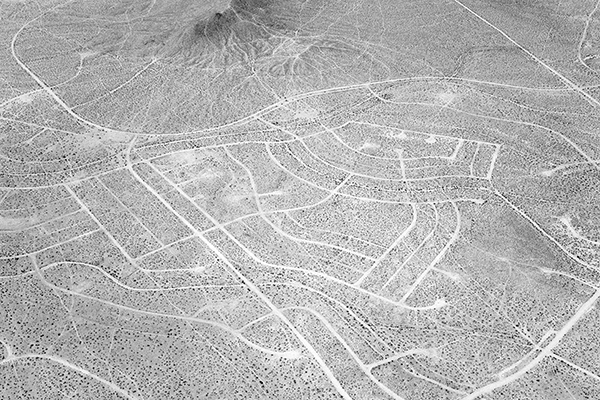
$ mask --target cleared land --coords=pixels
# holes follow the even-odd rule
[[[0,0],[0,399],[366,399],[423,400],[600,399],[600,345],[598,320],[600,289],[600,0],[534,2],[461,0],[427,1],[136,0],[110,1],[74,0]]]

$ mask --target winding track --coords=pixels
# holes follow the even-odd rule
[[[266,304],[292,331],[315,359],[338,392],[346,399],[351,398],[316,351],[287,318],[260,290],[256,285],[240,273],[217,248],[204,238],[203,233],[199,231],[163,201],[166,206],[203,241],[221,260],[227,264],[240,280]],[[593,294],[555,335],[548,345],[533,359],[517,371],[497,381],[482,387],[465,396],[462,400],[473,400],[498,388],[515,381],[534,368],[558,346],[562,340],[596,303],[600,295],[600,288]],[[497,32],[531,58],[562,81],[568,89],[541,89],[464,79],[459,81],[531,90],[573,90],[595,107],[600,107],[600,102],[586,91],[586,87],[579,86],[514,40],[508,34],[485,18],[458,0],[452,0],[458,5]],[[415,77],[368,82],[306,92],[280,101],[230,124],[203,130],[192,131],[184,133],[196,133],[215,130],[230,126],[235,126],[255,119],[289,102],[320,95],[373,86],[379,84],[423,80],[454,80],[458,78],[430,77]],[[11,53],[18,65],[64,110],[73,118],[89,126],[102,130],[125,135],[142,136],[141,133],[117,130],[96,124],[80,116],[18,58],[15,46],[19,34],[30,25],[48,13],[71,2],[55,6],[24,24],[13,37],[11,43]],[[81,374],[91,376],[116,392],[130,399],[137,399],[110,382],[64,360],[54,356],[31,354],[16,356],[10,354],[7,358],[0,362],[0,365],[24,358],[43,358],[60,364]],[[591,269],[597,269],[572,254],[554,238],[547,233],[532,219],[515,206],[504,196],[496,190],[495,194],[500,197],[547,238],[555,244],[568,256],[576,262]],[[94,216],[73,191],[67,187],[72,195],[95,221],[98,225],[124,255],[128,254]],[[566,136],[557,133],[586,159],[585,163],[591,164],[598,168],[598,161],[594,160]],[[205,213],[218,229],[232,240],[237,241],[223,226],[212,218],[209,214]],[[134,172],[130,161],[128,168],[147,189],[162,201],[161,197]],[[600,4],[599,0],[587,19],[583,37],[588,28],[590,21]],[[398,395],[383,388],[393,399],[400,399]],[[460,226],[460,215],[456,230],[452,238],[454,241]],[[322,316],[315,314],[314,310],[306,309],[320,318],[324,323],[328,323]],[[499,147],[494,154],[493,165],[499,152]],[[367,367],[363,366],[368,376],[373,379]],[[137,74],[143,73],[155,60]],[[443,256],[443,251],[436,257],[436,261]],[[581,52],[578,57],[582,63]],[[331,191],[329,196],[333,195],[336,191]],[[338,336],[334,328],[332,333]],[[7,100],[0,107],[11,101]],[[261,209],[259,215],[264,215]],[[343,343],[343,338],[337,337]],[[162,175],[156,168],[158,174]]]

